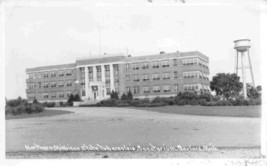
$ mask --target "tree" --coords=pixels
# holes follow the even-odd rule
[[[74,97],[73,94],[70,94],[70,95],[67,102],[68,104],[72,105],[73,101],[74,101]]]
[[[127,100],[127,97],[125,93],[123,93],[121,97],[121,100],[125,100],[123,101]]]
[[[127,100],[129,100],[129,101],[133,100],[133,96],[131,91],[128,91],[127,96]]]
[[[241,91],[243,86],[241,82],[240,81],[240,76],[239,78],[236,74],[224,73],[218,73],[217,75],[213,77],[211,82],[210,83],[210,87],[212,91],[215,91],[217,96],[220,96],[227,99],[237,96],[238,96]]]
[[[247,96],[250,98],[254,98],[255,99],[261,97],[261,86],[257,86],[256,88],[253,86],[249,84],[247,84]]]
[[[75,94],[74,99],[73,97],[73,101],[81,101],[81,99],[79,95],[80,94]]]
[[[37,99],[35,98],[34,97],[33,103],[36,104],[38,103]]]
[[[112,90],[111,95],[110,93],[110,98],[113,99],[118,100],[119,98],[118,93]]]

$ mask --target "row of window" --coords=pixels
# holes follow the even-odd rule
[[[42,83],[40,82],[36,84],[35,83],[31,83],[27,84],[28,89],[44,88],[49,88],[49,87],[53,88],[58,87],[62,87],[66,86],[67,87],[71,87],[73,85],[72,81],[68,81],[64,82],[62,81],[58,81],[60,82],[44,82]]]
[[[55,72],[56,71],[48,72],[32,73],[29,74],[29,79],[43,78],[54,77],[58,77],[56,76],[60,77],[67,76],[71,76],[72,74],[72,70],[66,70],[64,71],[63,70],[59,71]]]
[[[56,92],[46,93],[42,93],[42,95],[44,99],[53,98],[66,98],[67,96],[67,98],[72,94],[69,90],[69,92]],[[35,94],[29,94],[27,95],[28,99],[32,99],[36,98]]]
[[[126,75],[126,81],[132,81],[136,82],[140,81],[141,78],[143,82],[144,81],[149,81],[151,77],[151,80],[160,80],[161,78],[159,73],[155,73],[150,76],[149,74],[140,75],[136,74],[137,75],[132,75],[132,79],[130,76],[131,75]],[[183,72],[183,77],[186,78],[201,78],[209,80],[208,76],[209,75],[200,71],[191,71],[187,72]],[[179,77],[177,70],[172,73],[164,73],[162,74],[162,78],[163,80],[167,80],[171,79],[172,76],[174,79]]]
[[[183,72],[183,78],[200,78],[204,79],[209,80],[209,75],[206,73],[199,71],[186,71],[188,72]]]
[[[147,86],[139,87],[141,86],[133,86],[132,89],[130,87],[126,87],[126,91],[131,91],[135,94],[143,92],[141,93],[157,93],[162,91],[163,92],[171,92],[171,85],[163,85],[161,89],[161,86],[155,86],[151,87]],[[178,92],[179,85],[177,84],[172,85],[174,86],[174,91],[177,92]],[[141,87],[141,92],[140,90]]]
[[[130,70],[131,69],[135,70],[144,69],[155,68],[159,68],[160,66],[160,62],[158,61],[153,61],[155,62],[151,62],[151,63],[149,66],[149,62],[137,63],[133,63],[131,64],[127,63],[126,66],[126,70]],[[182,62],[183,65],[199,65],[208,68],[208,62],[205,61],[199,58],[186,58],[188,59],[183,59]],[[170,67],[170,62],[169,60],[165,60],[161,62],[161,68]],[[173,66],[178,66],[178,59],[173,59]]]
[[[188,59],[183,59],[182,62],[183,65],[198,65],[202,66],[206,68],[208,68],[208,62],[205,61],[199,58],[186,58]]]
[[[118,64],[114,64],[112,65],[113,67],[113,71],[119,71],[119,65]],[[110,67],[111,65],[104,65],[104,68],[105,72],[109,72],[110,71]],[[92,66],[87,67],[88,69],[88,73],[92,73],[91,74],[94,72],[94,67]],[[102,66],[95,66],[96,70],[96,72],[101,72],[102,70]],[[85,67],[81,67],[80,70],[81,72],[85,72]]]
[[[126,91],[131,91],[135,94],[140,93],[151,93],[168,92],[172,92],[171,88],[171,85],[164,85],[162,86],[151,86],[153,87],[145,86],[142,87],[138,86],[133,86],[132,88],[128,87],[126,87]],[[196,91],[199,90],[209,91],[209,89],[208,85],[194,84],[186,84],[182,86],[185,91],[196,90]],[[179,86],[178,84],[174,84],[173,86],[174,91],[173,92],[178,92],[179,90]]]

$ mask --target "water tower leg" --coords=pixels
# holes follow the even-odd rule
[[[254,77],[253,73],[252,66],[251,62],[249,48],[248,50],[248,58],[250,67],[250,71],[252,80],[252,86],[255,87]]]
[[[246,79],[246,73],[244,63],[244,59],[245,53],[243,52],[241,52],[241,62],[242,70],[243,84],[243,91],[244,99],[247,99],[247,94]]]
[[[236,61],[235,72],[237,76],[238,74],[238,51],[236,51]]]

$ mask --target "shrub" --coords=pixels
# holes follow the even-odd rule
[[[35,113],[43,112],[44,111],[44,107],[40,104],[32,104],[31,106],[31,110]]]
[[[27,100],[23,99],[20,97],[17,98],[19,99],[15,99],[9,100],[6,102],[6,106],[8,106],[13,107],[18,106],[22,104],[26,104],[27,102]]]
[[[251,105],[261,105],[262,100],[260,99],[262,98],[257,98],[255,99],[249,99],[248,101],[250,106]]]
[[[118,93],[114,91],[112,91],[110,95],[110,98],[113,99],[118,100],[119,98]]]
[[[45,102],[41,104],[45,107],[54,107],[55,106],[55,102]]]
[[[231,106],[232,104],[230,101],[226,100],[221,100],[216,102],[216,106]]]

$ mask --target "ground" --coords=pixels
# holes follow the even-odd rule
[[[100,157],[125,158],[132,158],[179,157],[183,158],[188,157],[256,157],[260,156],[259,150],[260,144],[260,118],[234,117],[200,116],[163,113],[138,109],[126,108],[90,107],[73,107],[63,108],[53,108],[54,111],[60,110],[71,111],[73,113],[50,116],[37,117],[20,119],[12,119],[6,120],[6,144],[7,158],[96,158]],[[74,152],[60,152],[26,151],[25,145],[33,146],[33,144],[37,144],[41,146],[66,145],[67,146],[80,147],[84,144],[88,146],[90,145],[95,146],[97,145],[115,147],[120,146],[134,146],[139,145],[143,147],[149,147],[149,144],[159,147],[190,146],[199,146],[212,144],[220,150],[213,152],[163,152],[159,153],[151,152]]]

